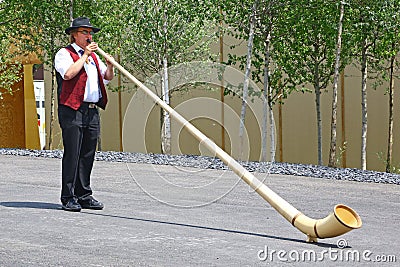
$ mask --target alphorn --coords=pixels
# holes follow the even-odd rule
[[[97,48],[97,51],[124,75],[134,83],[142,90],[158,105],[166,111],[192,135],[208,149],[216,155],[233,171],[274,208],[280,214],[295,227],[307,236],[306,242],[317,242],[317,238],[329,238],[339,236],[348,232],[353,229],[361,228],[362,224],[361,219],[357,212],[345,205],[341,204],[336,205],[331,213],[326,217],[322,219],[313,219],[308,217],[291,205],[258,179],[234,159],[177,112],[162,100],[146,86],[138,80],[126,70],[109,55],[104,52],[101,48]]]

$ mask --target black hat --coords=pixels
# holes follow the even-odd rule
[[[89,18],[85,17],[78,17],[73,20],[70,27],[68,27],[65,31],[66,34],[70,34],[71,30],[76,29],[80,27],[82,27],[91,28],[95,33],[101,30],[100,29],[100,28],[93,27],[90,23]]]

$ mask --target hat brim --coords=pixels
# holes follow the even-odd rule
[[[102,29],[98,28],[88,25],[79,25],[81,26],[67,27],[69,28],[65,29],[65,33],[67,34],[71,34],[70,33],[73,29],[84,28],[91,28],[95,34],[96,33],[98,32]]]

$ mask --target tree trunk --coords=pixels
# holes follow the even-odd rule
[[[73,12],[74,8],[74,0],[71,0],[70,3],[71,3],[70,6],[70,21],[72,22],[74,18]]]
[[[391,172],[392,153],[393,141],[393,111],[394,101],[393,99],[394,95],[393,91],[394,85],[394,66],[396,55],[395,55],[391,57],[390,66],[390,71],[389,92],[389,118],[388,139],[387,155],[386,162],[386,172]],[[392,47],[393,49],[395,45],[393,42]]]
[[[345,3],[341,2],[340,15],[338,27],[337,45],[336,58],[334,74],[333,90],[332,105],[331,129],[331,140],[328,166],[332,167],[336,167],[336,155],[337,133],[337,110],[338,94],[337,92],[339,75],[340,57],[341,52],[342,30],[343,19],[344,9],[344,4]]]
[[[275,128],[275,123],[274,119],[272,106],[269,103],[269,111],[270,129],[270,162],[273,163],[275,162],[276,146],[275,135],[276,137]]]
[[[257,1],[255,1],[252,8],[252,13],[250,19],[249,36],[247,48],[247,59],[245,73],[243,88],[242,102],[241,109],[240,119],[239,136],[239,159],[242,159],[243,151],[243,139],[245,119],[247,105],[247,101],[249,81],[251,69],[251,62],[253,45],[255,22],[256,11],[257,5]]]
[[[167,9],[165,6],[164,13],[164,22],[163,26],[164,42],[164,49],[162,57],[162,67],[163,71],[162,78],[162,99],[166,104],[170,104],[169,81],[168,76],[168,72],[167,45],[166,40],[168,40],[168,22]],[[165,154],[171,154],[171,127],[170,114],[165,110],[163,110],[163,120],[161,137],[162,141],[162,152]]]
[[[317,123],[317,129],[318,149],[318,165],[323,165],[322,156],[322,124],[321,113],[320,100],[321,90],[319,84],[319,73],[318,66],[316,63],[314,73],[314,80],[315,100],[316,105]]]
[[[164,110],[163,113],[162,135],[161,137],[162,139],[162,152],[165,154],[170,154],[171,152],[171,125],[170,116],[168,112]],[[165,103],[169,105],[170,104],[169,93],[168,71],[167,68],[167,60],[165,57],[163,61],[164,62],[164,66],[162,78],[162,84],[163,96],[162,98]]]
[[[50,112],[50,116],[49,121],[50,119],[49,136],[49,142],[48,149],[51,150],[53,149],[53,133],[55,118],[54,120],[55,108],[55,97],[56,93],[55,84],[55,68],[54,63],[51,63],[52,73],[51,71],[52,77],[51,82],[52,80],[51,87]]]
[[[54,63],[55,53],[55,47],[53,46],[54,42],[54,36],[51,36],[51,42],[52,46],[51,49],[53,57],[51,63],[51,83],[50,104],[50,116],[49,121],[50,119],[49,128],[48,149],[50,150],[54,149],[53,144],[53,134],[55,118],[54,113],[55,115],[55,100],[57,93],[57,88],[58,84],[54,81],[56,81],[56,72]]]
[[[362,54],[362,64],[361,68],[362,74],[362,86],[361,90],[362,106],[362,123],[361,144],[361,168],[362,170],[366,170],[366,157],[367,135],[367,72],[368,74],[367,65],[367,39],[364,39]]]
[[[282,102],[282,94],[279,98],[278,111],[278,133],[278,138],[279,156],[279,162],[283,162],[283,127],[282,125],[283,121]]]
[[[265,47],[264,70],[264,77],[263,100],[263,114],[262,137],[262,154],[261,161],[266,161],[267,159],[267,132],[268,122],[267,113],[270,112],[269,103],[270,86],[269,81],[269,71],[270,59],[269,61],[270,53],[270,33],[268,33],[265,39],[264,43]]]

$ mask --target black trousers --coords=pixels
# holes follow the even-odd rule
[[[62,131],[62,136],[64,148],[64,152],[62,162],[62,178],[61,201],[65,202],[72,198],[83,199],[88,196],[92,195],[92,190],[90,184],[90,177],[93,165],[100,129],[100,125],[99,116],[97,108],[89,108],[89,103],[82,103],[81,107],[76,111],[68,106],[59,105],[58,110],[59,121]]]

